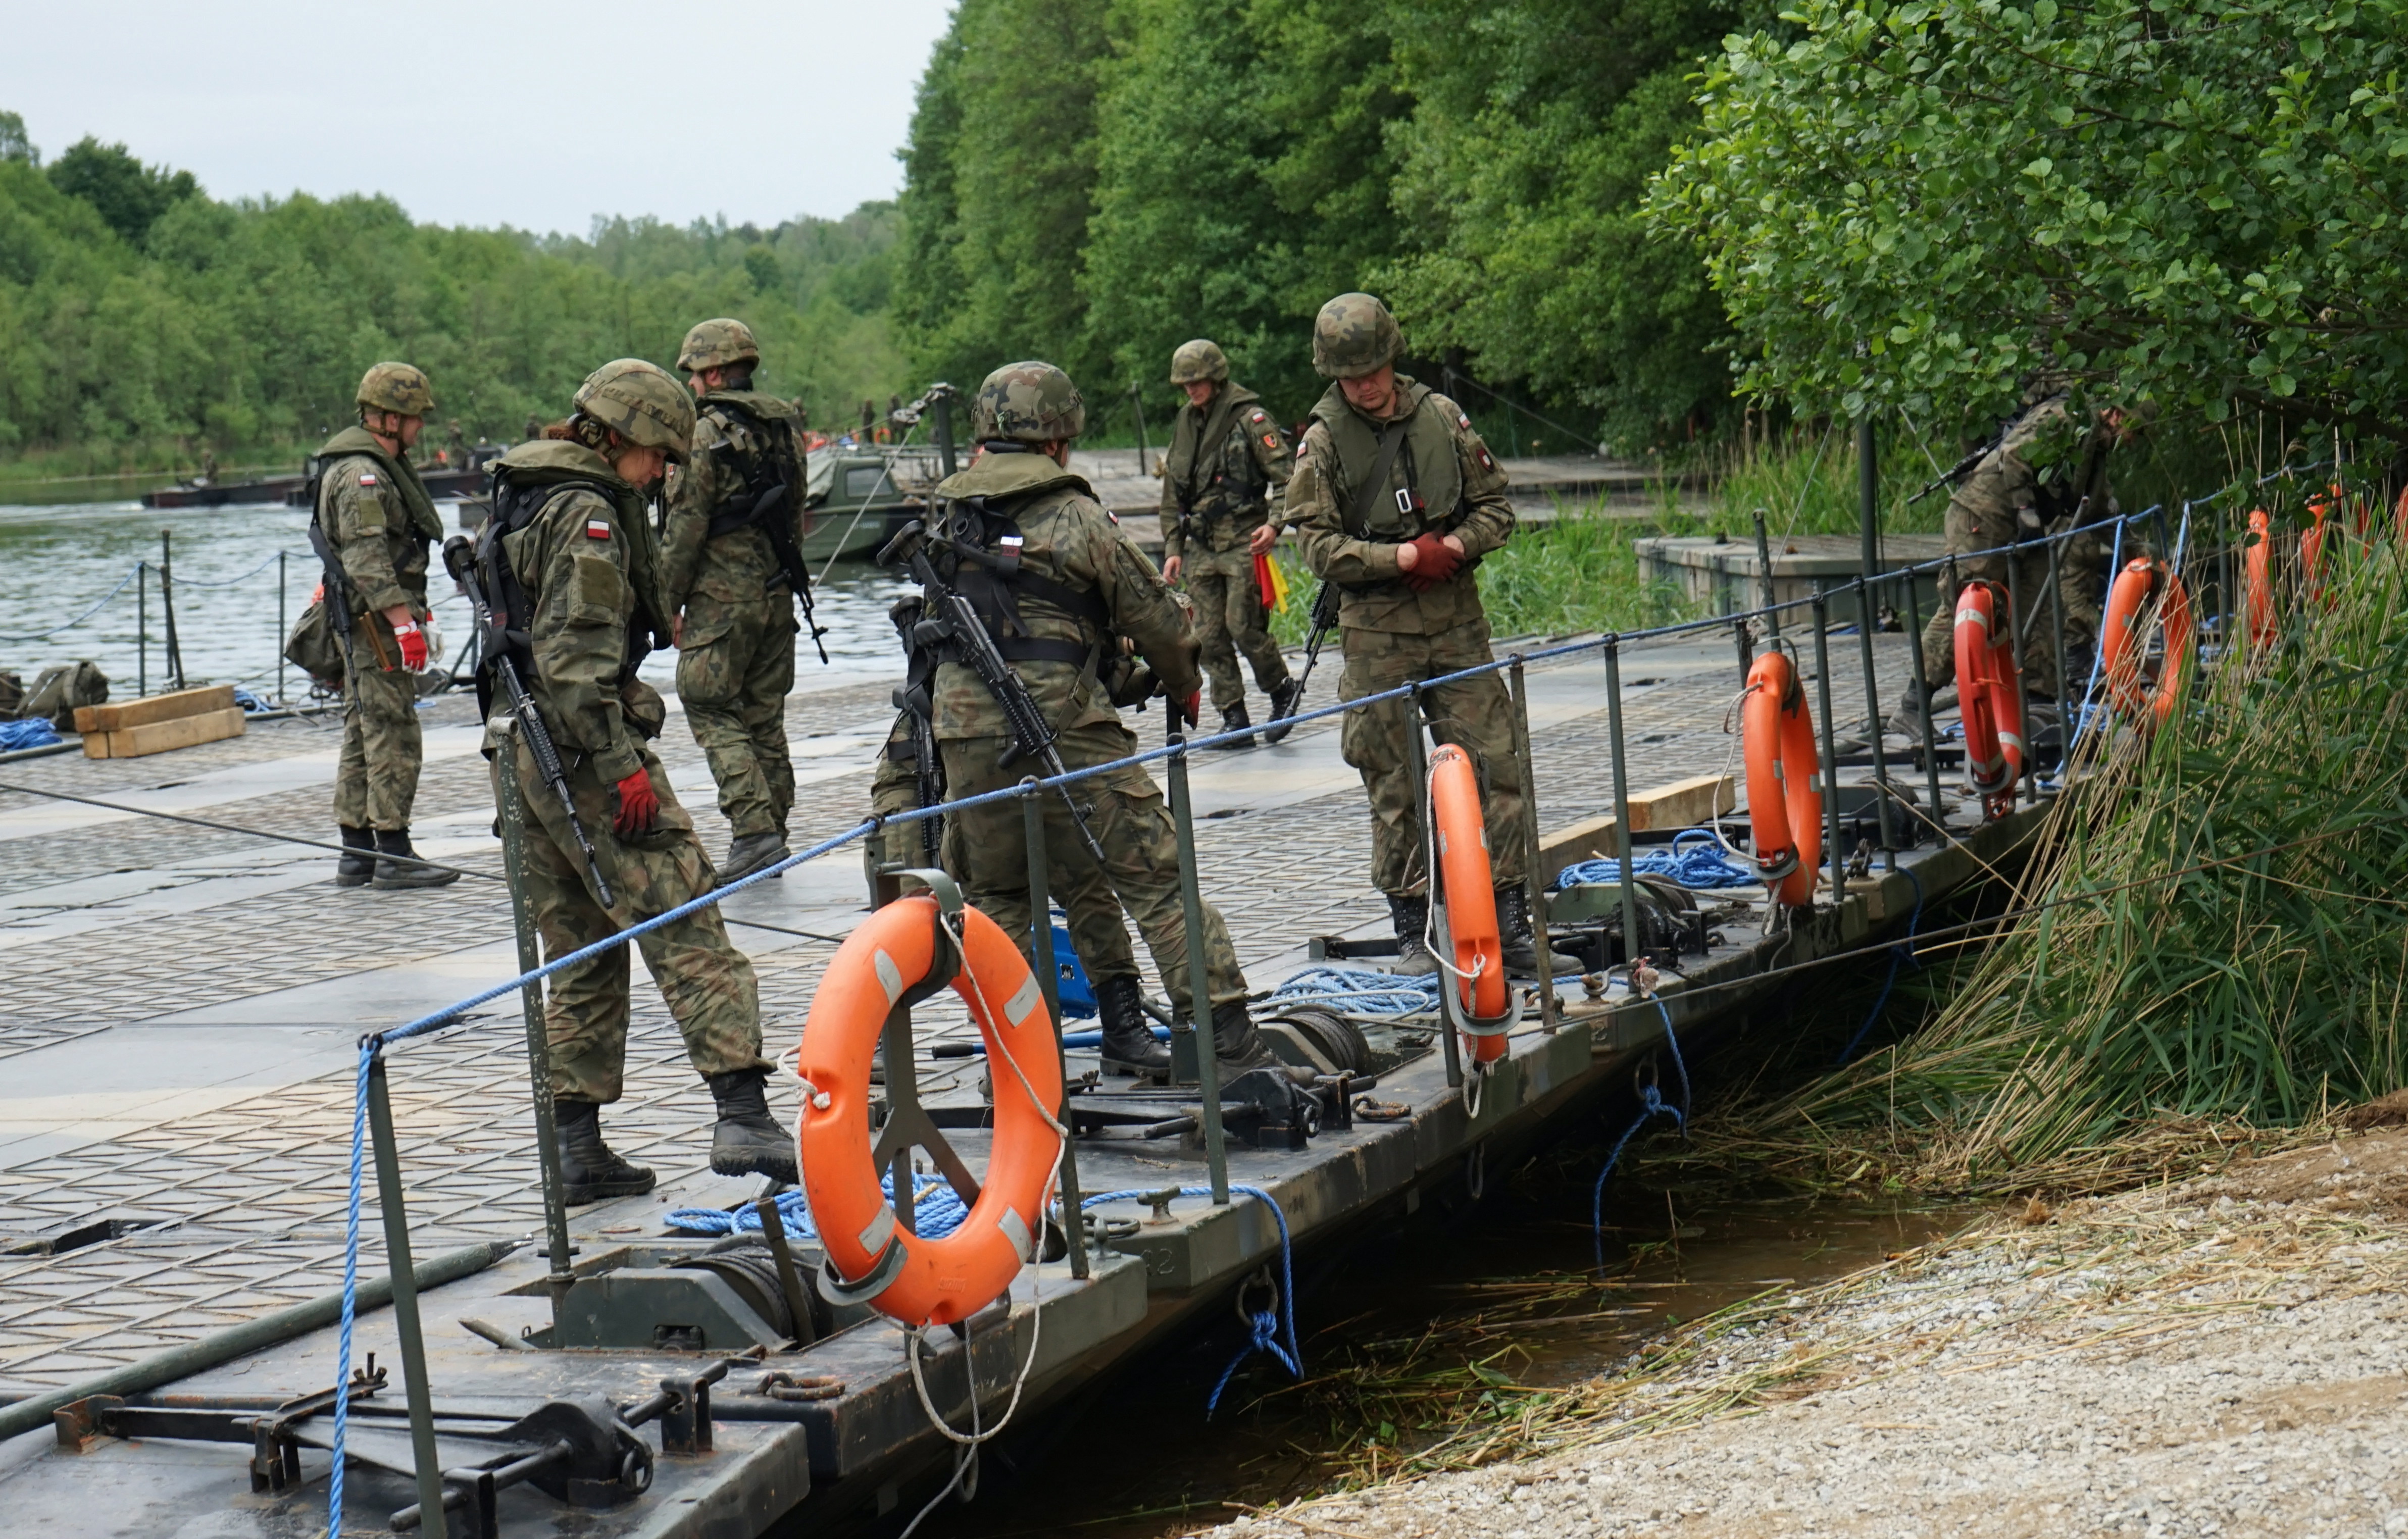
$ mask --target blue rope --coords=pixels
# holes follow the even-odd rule
[[[345,1256],[333,1432],[327,1539],[337,1539],[342,1532],[349,1390],[356,1304],[357,1273],[362,1198],[362,1177],[368,1078],[378,1049],[368,1042],[363,1042],[356,1076],[355,1103],[350,1156]]]
[[[1925,891],[1912,866],[1900,866],[1914,887],[1915,900],[1904,936],[1889,948],[1889,965],[1882,989],[1863,1022],[1843,1047],[1834,1064],[1835,1068],[1846,1064],[1864,1037],[1880,1017],[1889,998],[1901,961],[1914,961],[1912,943],[1919,924],[1920,911],[1925,900]]]
[[[75,627],[105,608],[144,568],[145,563],[137,562],[122,579],[105,596],[81,614],[67,621],[46,631],[24,634],[0,634],[0,642],[21,643],[44,640]]]
[[[1641,1110],[1613,1145],[1593,1190],[1592,1219],[1597,1268],[1602,1273],[1604,1266],[1602,1208],[1603,1194],[1609,1179],[1627,1144],[1649,1120],[1659,1115],[1670,1115],[1685,1133],[1687,1110],[1691,1096],[1691,1087],[1668,1006],[1659,995],[1655,1001],[1662,1017],[1667,1043],[1682,1082],[1680,1106],[1676,1107],[1663,1101],[1656,1084],[1641,1087]]]
[[[1761,879],[1756,873],[1727,858],[1718,836],[1711,830],[1694,827],[1676,834],[1669,851],[1634,852],[1632,865],[1636,874],[1669,877],[1684,889],[1707,890],[1755,885]],[[1563,868],[1555,880],[1558,890],[1580,886],[1619,884],[1622,879],[1620,862],[1612,858],[1586,860]],[[1684,848],[1684,840],[1701,840]]]
[[[37,717],[21,720],[0,722],[0,752],[11,752],[59,745],[63,740],[47,718]]]
[[[1310,1003],[1341,1007],[1351,1013],[1378,1016],[1400,1017],[1438,1010],[1440,1002],[1440,974],[1416,976],[1375,970],[1326,966],[1304,969],[1281,984],[1267,996],[1270,1003]]]
[[[1290,1230],[1282,1206],[1269,1191],[1256,1185],[1231,1183],[1229,1191],[1253,1196],[1270,1207],[1280,1230],[1281,1271],[1278,1315],[1268,1309],[1249,1312],[1252,1324],[1250,1338],[1223,1371],[1207,1399],[1206,1417],[1209,1421],[1237,1370],[1257,1350],[1268,1354],[1297,1379],[1302,1380],[1301,1351],[1294,1318],[1294,1294]],[[1109,1202],[1147,1198],[1154,1194],[1146,1189],[1131,1189],[1085,1197],[1081,1204],[1082,1211]],[[1187,1186],[1177,1189],[1181,1196],[1210,1198],[1214,1194],[1210,1187]]]
[[[208,580],[180,577],[173,578],[173,585],[178,588],[192,587],[209,589],[229,588],[249,580],[275,563],[286,552],[279,551],[270,554],[258,565],[244,573],[227,579]]]
[[[913,1233],[920,1238],[937,1239],[953,1233],[968,1217],[968,1208],[947,1182],[935,1175],[916,1174],[913,1178]],[[685,1208],[671,1211],[666,1218],[666,1224],[692,1233],[713,1235],[763,1232],[761,1218],[754,1205],[748,1204],[732,1211],[715,1208]],[[817,1238],[818,1232],[809,1211],[806,1194],[799,1190],[780,1194],[775,1201],[784,1231],[791,1238]],[[895,1196],[892,1172],[882,1180],[882,1188],[890,1204]]]

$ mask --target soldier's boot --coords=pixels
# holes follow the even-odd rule
[[[771,1116],[766,1098],[766,1070],[732,1071],[706,1077],[717,1108],[710,1164],[714,1173],[730,1176],[759,1174],[790,1184],[799,1180],[796,1137]]]
[[[1269,688],[1268,693],[1271,708],[1270,720],[1260,735],[1265,744],[1275,744],[1284,739],[1293,730],[1293,723],[1288,720],[1296,712],[1301,701],[1302,687],[1291,677]]]
[[[1171,1060],[1168,1046],[1154,1039],[1149,1019],[1140,1003],[1140,980],[1132,976],[1116,976],[1096,979],[1094,988],[1101,1028],[1100,1058],[1104,1074],[1113,1076],[1162,1076],[1168,1074]]]
[[[379,857],[374,866],[373,888],[378,891],[425,889],[449,885],[459,880],[462,873],[413,863],[417,858],[407,829],[376,832],[374,836]]]
[[[338,832],[346,852],[339,858],[335,881],[336,886],[349,888],[367,884],[375,875],[376,865],[374,832],[369,828],[343,825]]]
[[[1388,899],[1398,951],[1398,960],[1385,969],[1390,973],[1407,976],[1428,976],[1439,972],[1437,962],[1428,949],[1426,941],[1428,915],[1427,899],[1423,897],[1390,895]]]
[[[1270,1067],[1296,1084],[1309,1086],[1314,1082],[1314,1073],[1310,1067],[1285,1064],[1276,1057],[1254,1024],[1244,1000],[1234,1000],[1213,1006],[1212,1024],[1215,1055],[1220,1066],[1220,1083],[1226,1087],[1234,1076],[1258,1068]]]
[[[1246,706],[1242,700],[1221,712],[1221,733],[1225,734],[1247,732],[1253,725]],[[1251,747],[1254,740],[1252,736],[1244,736],[1213,745],[1219,750],[1235,750]]]
[[[1532,919],[1528,910],[1526,887],[1517,883],[1495,888],[1495,902],[1499,923],[1503,964],[1510,976],[1536,978],[1540,970]]]
[[[599,1104],[558,1099],[554,1104],[555,1136],[566,1204],[578,1206],[617,1197],[648,1194],[656,1180],[652,1170],[630,1163],[610,1150],[604,1142],[599,1125]]]
[[[787,859],[791,853],[782,833],[765,832],[736,837],[719,868],[719,883],[724,886],[741,879],[767,866]]]

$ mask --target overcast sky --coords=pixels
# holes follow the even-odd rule
[[[653,215],[677,222],[713,216],[767,225],[799,213],[832,217],[895,192],[915,84],[951,8],[948,0],[781,0],[724,7],[610,0],[538,6],[522,0],[413,0],[377,7],[280,0],[89,0],[46,5],[10,5],[0,58],[0,109],[18,111],[47,160],[88,135],[124,144],[140,159],[193,171],[213,197],[387,192],[418,221],[584,234],[595,214]]]

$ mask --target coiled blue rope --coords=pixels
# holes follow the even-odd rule
[[[1889,966],[1882,988],[1866,1018],[1835,1060],[1834,1067],[1846,1064],[1864,1037],[1880,1017],[1891,993],[1901,961],[1915,961],[1911,945],[1919,924],[1920,911],[1925,900],[1925,891],[1912,867],[1901,865],[1901,869],[1914,885],[1915,899],[1905,933],[1898,943],[1889,948]]]
[[[1302,1380],[1301,1351],[1294,1318],[1291,1240],[1288,1223],[1275,1196],[1257,1185],[1231,1183],[1229,1191],[1252,1196],[1268,1205],[1280,1230],[1280,1280],[1277,1314],[1268,1309],[1250,1311],[1251,1337],[1223,1371],[1207,1399],[1206,1417],[1209,1421],[1236,1372],[1254,1352],[1261,1351],[1272,1357],[1297,1379]],[[1086,1196],[1082,1203],[1082,1212],[1108,1202],[1149,1198],[1154,1193],[1141,1188]],[[1214,1194],[1209,1186],[1187,1186],[1177,1189],[1181,1196],[1210,1198]]]
[[[1601,1273],[1604,1267],[1603,1246],[1602,1199],[1606,1185],[1627,1145],[1648,1121],[1659,1115],[1670,1115],[1684,1133],[1691,1089],[1671,1018],[1660,995],[1655,1001],[1662,1017],[1667,1043],[1681,1081],[1681,1105],[1677,1107],[1663,1101],[1656,1085],[1651,1083],[1641,1088],[1641,1110],[1613,1145],[1593,1190],[1592,1218],[1597,1267]]]
[[[1338,967],[1314,967],[1299,972],[1270,991],[1269,1003],[1308,1003],[1331,1005],[1355,1014],[1399,1017],[1437,1011],[1440,1001],[1440,974],[1420,976],[1392,974],[1379,970]]]
[[[968,1217],[968,1208],[947,1182],[936,1175],[915,1174],[913,1180],[913,1233],[921,1238],[939,1238],[953,1233]],[[715,1208],[685,1208],[671,1211],[666,1218],[666,1224],[692,1233],[719,1235],[763,1231],[758,1209],[749,1204],[732,1211]],[[780,1194],[775,1200],[782,1227],[790,1237],[811,1238],[818,1236],[803,1190],[794,1190]],[[895,1194],[892,1172],[882,1180],[882,1188],[890,1204]]]
[[[44,640],[73,628],[99,612],[118,596],[144,568],[145,563],[138,562],[112,590],[85,611],[69,620],[45,631],[23,634],[0,634],[0,642],[19,643]]]
[[[1632,867],[1638,875],[1668,877],[1684,889],[1706,890],[1755,885],[1762,879],[1756,872],[1729,859],[1716,834],[1711,830],[1694,827],[1676,834],[1670,849],[1633,854]],[[1557,876],[1556,887],[1618,884],[1622,877],[1619,861],[1608,858],[1588,860],[1565,867]],[[1684,846],[1684,841],[1694,840],[1701,842]]]

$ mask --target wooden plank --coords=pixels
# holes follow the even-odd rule
[[[1634,833],[1680,829],[1701,824],[1719,812],[1727,814],[1736,809],[1735,777],[1725,775],[1697,776],[1632,794],[1629,800]],[[1611,814],[1584,819],[1541,837],[1540,870],[1550,883],[1564,867],[1583,860],[1615,857],[1615,819]]]
[[[77,707],[75,714],[76,731],[85,734],[113,732],[226,710],[235,705],[234,685],[222,684],[150,696],[124,703]]]
[[[245,713],[237,706],[222,710],[148,723],[111,732],[85,734],[83,743],[86,758],[97,759],[140,757],[243,735],[246,729]]]

